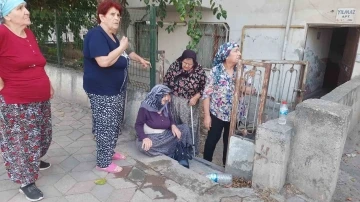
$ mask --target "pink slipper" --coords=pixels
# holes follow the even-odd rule
[[[114,160],[125,160],[126,158],[127,157],[122,154],[118,152],[115,152],[112,158]]]
[[[118,166],[116,164],[112,163],[107,167],[105,168],[101,168],[97,166],[96,165],[96,169],[100,171],[104,171],[110,173],[119,173],[124,169],[120,167],[121,169],[120,171],[116,171],[116,169]]]

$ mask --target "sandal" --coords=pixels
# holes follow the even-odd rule
[[[115,152],[112,158],[114,160],[125,160],[126,158],[126,156],[118,152]]]
[[[100,171],[104,171],[110,173],[120,173],[123,169],[123,168],[113,163],[112,163],[107,167],[105,168],[101,168],[97,166],[96,165],[96,169]]]

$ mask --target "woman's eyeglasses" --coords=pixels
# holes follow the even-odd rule
[[[187,62],[182,62],[183,65],[189,67],[193,67],[194,64],[186,63]]]

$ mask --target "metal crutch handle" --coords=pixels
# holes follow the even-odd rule
[[[195,147],[195,141],[194,132],[194,128],[193,113],[193,108],[194,107],[190,106],[191,118],[192,135],[192,138],[193,142],[192,140],[193,146],[192,144],[193,148],[193,152],[194,158],[196,154]]]

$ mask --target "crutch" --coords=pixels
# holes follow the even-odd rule
[[[196,154],[195,147],[195,141],[194,132],[194,128],[193,113],[193,108],[194,107],[190,106],[191,118],[192,135],[192,140],[193,146],[192,144],[193,148],[193,152],[194,158]]]

